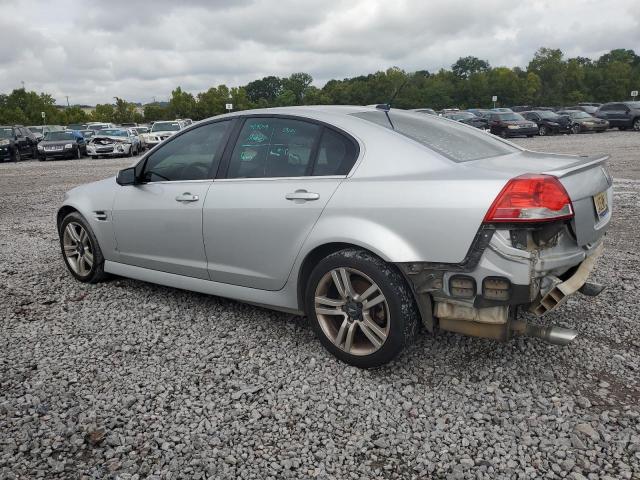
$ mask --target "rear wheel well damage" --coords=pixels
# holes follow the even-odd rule
[[[297,286],[297,295],[299,308],[306,314],[305,307],[305,297],[306,291],[311,274],[316,265],[323,259],[328,256],[339,251],[347,249],[357,249],[366,252],[375,257],[379,258],[393,268],[398,270],[413,293],[414,299],[418,304],[417,298],[412,284],[407,279],[403,272],[395,264],[388,262],[375,253],[368,249],[355,244],[340,242],[335,242],[318,246],[309,252],[303,261],[299,270]]]

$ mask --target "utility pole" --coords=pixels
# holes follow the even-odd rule
[[[67,102],[67,107],[71,106],[70,105],[69,102],[69,97],[67,94],[66,98]]]
[[[24,80],[21,80],[22,89],[25,90],[25,84]]]

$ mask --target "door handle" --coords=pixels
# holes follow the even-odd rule
[[[182,194],[175,197],[175,200],[179,202],[184,202],[186,203],[191,202],[195,202],[199,200],[199,196],[197,195],[193,195],[189,192],[186,192]]]
[[[319,193],[309,192],[303,189],[299,189],[292,193],[287,193],[284,197],[288,200],[298,200],[309,201],[318,200],[320,197]]]

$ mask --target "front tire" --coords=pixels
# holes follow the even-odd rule
[[[336,252],[321,260],[311,273],[306,289],[305,307],[314,331],[325,348],[345,363],[361,368],[373,368],[386,364],[397,356],[415,337],[419,316],[412,293],[401,274],[392,266],[368,252],[353,248]]]
[[[640,118],[636,118],[633,123],[633,129],[636,131],[640,131]]]
[[[573,134],[577,134],[580,133],[581,129],[580,125],[578,124],[574,124],[571,129],[571,130]]]
[[[73,276],[78,280],[84,283],[96,283],[102,280],[106,277],[104,270],[104,259],[96,237],[85,219],[77,212],[73,212],[65,216],[59,227],[59,236],[61,249],[64,260],[67,267]]]

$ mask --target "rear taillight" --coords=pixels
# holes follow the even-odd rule
[[[506,184],[489,209],[483,221],[488,223],[503,222],[534,222],[559,220],[573,217],[573,208],[569,197],[564,187],[556,177],[548,175],[536,174],[526,174],[512,179]]]

